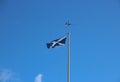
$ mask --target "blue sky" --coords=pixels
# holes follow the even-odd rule
[[[60,47],[56,47],[53,49],[47,49],[46,43],[61,37],[67,34],[68,30],[63,24],[69,19],[73,26],[70,28],[71,38],[71,82],[120,82],[120,24],[120,0],[1,0],[0,3],[0,82],[67,82],[67,45]]]

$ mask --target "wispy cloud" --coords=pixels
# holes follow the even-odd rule
[[[6,82],[11,79],[12,75],[11,71],[9,70],[0,70],[0,82]]]
[[[42,82],[42,74],[38,74],[36,77],[34,82]]]
[[[11,81],[14,82],[18,82],[20,80],[14,76],[16,75],[10,70],[6,69],[3,70],[0,70],[0,82],[7,82]]]
[[[17,73],[15,73],[12,71],[8,69],[3,69],[1,70],[0,68],[0,82],[21,82],[21,79],[18,78],[16,74]],[[35,81],[33,82],[42,82],[42,74],[38,74],[35,78]]]

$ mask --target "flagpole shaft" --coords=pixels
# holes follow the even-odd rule
[[[68,80],[67,78],[68,82],[70,82],[70,33],[68,31]]]

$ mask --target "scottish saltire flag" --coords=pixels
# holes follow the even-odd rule
[[[56,46],[64,46],[66,41],[67,36],[64,36],[64,37],[54,40],[49,43],[47,43],[47,48],[54,48]]]

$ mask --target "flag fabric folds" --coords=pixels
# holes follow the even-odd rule
[[[64,36],[64,37],[54,40],[49,43],[47,43],[47,48],[54,48],[56,46],[64,46],[66,41],[67,36]]]

